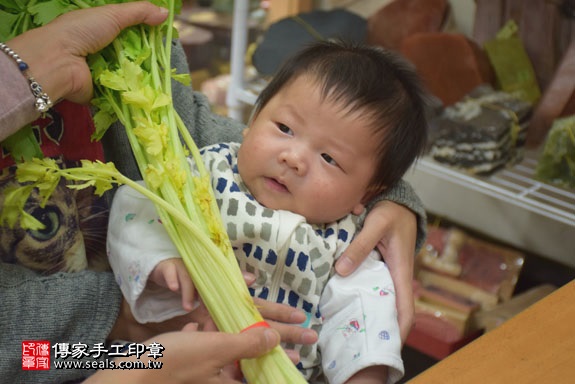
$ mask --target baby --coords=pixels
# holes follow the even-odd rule
[[[424,111],[424,93],[414,70],[398,56],[380,48],[336,42],[320,42],[306,48],[286,62],[259,96],[254,113],[241,143],[219,144],[202,149],[202,157],[211,175],[214,192],[240,267],[257,275],[257,281],[249,288],[253,296],[292,305],[305,311],[309,320],[303,325],[319,331],[318,345],[301,347],[299,368],[311,383],[394,383],[402,377],[401,345],[393,284],[389,271],[376,251],[349,277],[342,278],[332,273],[335,262],[352,240],[367,203],[399,180],[424,149],[427,129]],[[193,286],[175,247],[159,221],[153,204],[132,189],[121,187],[114,198],[109,225],[108,242],[110,261],[124,294],[139,322],[158,321],[184,313],[192,308]]]

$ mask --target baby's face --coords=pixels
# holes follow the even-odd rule
[[[244,134],[244,140],[239,151],[238,166],[240,175],[255,199],[268,208],[287,210],[303,215],[311,223],[327,223],[337,220],[350,213],[358,214],[363,211],[363,200],[370,180],[376,169],[376,152],[377,144],[367,120],[363,118],[361,111],[351,111],[341,104],[330,101],[322,101],[320,90],[312,78],[304,75],[297,78],[278,92],[258,114]]]

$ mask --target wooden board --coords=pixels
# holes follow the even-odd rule
[[[515,383],[528,384],[551,383],[557,384],[572,383],[575,377],[575,335],[573,328],[575,321],[575,282],[572,281],[522,312],[491,332],[487,333],[409,381],[410,384],[486,384],[504,384]]]

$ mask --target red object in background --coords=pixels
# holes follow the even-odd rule
[[[101,143],[90,139],[95,129],[89,107],[66,101],[62,101],[48,111],[45,117],[38,119],[31,124],[38,140],[43,153],[45,157],[57,157],[61,156],[68,161],[76,161],[84,159],[91,160],[104,160],[103,148]],[[0,158],[0,170],[15,163],[9,154],[2,152]]]
[[[450,10],[450,6],[448,0],[395,0],[381,8],[368,18],[368,30],[367,43],[374,45],[378,45],[390,49],[398,51],[404,38],[417,33],[436,32],[440,32],[446,23]]]
[[[458,250],[458,257],[457,262],[462,266],[461,275],[456,278],[463,282],[482,290],[487,293],[498,297],[502,302],[511,298],[525,258],[524,254],[512,248],[495,244],[472,236],[466,236],[465,240]],[[441,227],[429,226],[425,245],[431,246],[440,256],[446,246],[447,236],[450,230]]]
[[[402,40],[400,51],[407,59],[412,62],[429,91],[436,96],[447,106],[456,103],[478,86],[484,84],[494,84],[495,76],[487,55],[479,45],[462,34],[437,32],[439,33],[420,33],[409,36]]]
[[[453,325],[446,321],[428,314],[416,313],[414,326],[408,336],[406,341],[406,345],[438,360],[440,360],[464,346],[478,337],[482,334],[481,330],[473,332],[463,337],[459,336],[459,332]]]

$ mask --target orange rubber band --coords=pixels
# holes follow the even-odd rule
[[[261,327],[270,328],[270,325],[265,321],[259,321],[261,322],[257,322],[247,327],[240,331],[240,333],[242,333],[250,329]]]
[[[271,328],[269,324],[265,321],[259,321],[261,322],[257,322],[247,327],[240,331],[240,333],[242,333],[250,329],[261,327],[267,328]],[[235,365],[238,369],[242,368],[240,366],[240,361],[238,360],[235,361]]]

